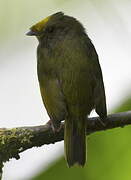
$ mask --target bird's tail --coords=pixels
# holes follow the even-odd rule
[[[85,118],[76,119],[72,118],[67,118],[65,121],[64,139],[65,151],[65,156],[69,167],[73,166],[73,165],[77,164],[81,166],[84,166],[86,161],[86,127],[85,122],[86,124]]]

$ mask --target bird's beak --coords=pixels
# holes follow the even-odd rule
[[[28,36],[37,36],[38,35],[37,32],[35,32],[31,30],[25,34]]]

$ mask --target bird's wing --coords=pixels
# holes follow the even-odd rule
[[[64,46],[61,59],[62,65],[60,69],[60,81],[63,93],[65,97],[68,108],[69,113],[73,114],[73,116],[82,117],[80,116],[85,116],[90,113],[94,106],[94,101],[93,86],[91,74],[91,63],[88,59],[87,53],[86,52],[82,45],[76,41],[76,43],[75,44],[73,39],[73,42],[71,41],[66,44],[66,47]]]
[[[99,62],[98,56],[96,51],[91,41],[90,42],[90,56],[89,54],[90,58],[89,59],[93,62],[92,71],[93,73],[92,74],[94,81],[95,86],[94,87],[94,100],[95,110],[98,115],[103,119],[107,116],[106,98],[105,94],[105,90],[103,81],[103,77],[101,69]]]
[[[96,81],[96,85],[94,91],[94,95],[95,97],[94,96],[95,102],[95,110],[98,115],[103,119],[106,118],[107,114],[106,102],[105,91],[102,76],[101,79],[96,79],[97,83]]]
[[[63,59],[65,56],[64,63],[65,63],[64,70],[61,75],[63,83],[62,84],[63,91],[67,101],[68,101],[68,104],[75,104],[77,105],[72,107],[75,108],[76,106],[76,111],[79,111],[79,115],[86,113],[89,114],[92,109],[95,108],[95,110],[101,118],[102,118],[106,117],[107,113],[106,106],[106,101],[105,92],[102,74],[101,68],[99,62],[97,53],[90,39],[87,39],[86,43],[82,44],[82,41],[79,43],[74,44],[74,47],[71,43],[67,46],[66,45],[66,50],[63,54]],[[69,51],[67,51],[68,47],[70,47]]]

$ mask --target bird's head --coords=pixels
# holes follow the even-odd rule
[[[49,16],[37,23],[31,27],[29,32],[26,34],[29,36],[35,36],[39,39],[41,39],[41,37],[45,36],[46,33],[46,36],[48,31],[48,34],[53,32],[57,32],[58,35],[62,32],[66,34],[67,32],[68,30],[68,32],[72,30],[77,31],[82,30],[83,28],[81,24],[74,18],[69,16],[64,15],[64,13],[62,12],[58,12],[54,14]]]
[[[62,19],[64,15],[62,12],[59,12],[54,14],[50,16],[49,16],[42,20],[37,23],[30,28],[30,30],[26,35],[30,36],[34,36],[38,37],[42,36],[47,28],[48,28],[49,31],[51,31],[53,26],[59,22],[63,20]]]

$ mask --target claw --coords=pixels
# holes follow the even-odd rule
[[[57,133],[61,130],[62,126],[61,122],[60,125],[60,126],[55,127],[54,124],[55,123],[51,120],[50,119],[47,123],[51,128],[55,135],[56,131]]]
[[[61,122],[59,128],[56,129],[56,132],[60,132],[60,131],[62,128],[62,124]]]
[[[49,120],[46,124],[50,126],[53,132],[55,133],[55,130],[52,120]]]
[[[106,127],[106,124],[100,119],[98,119],[98,120],[103,127]]]
[[[98,119],[98,120],[103,127],[106,127],[107,123],[106,119],[105,118],[102,118]]]

